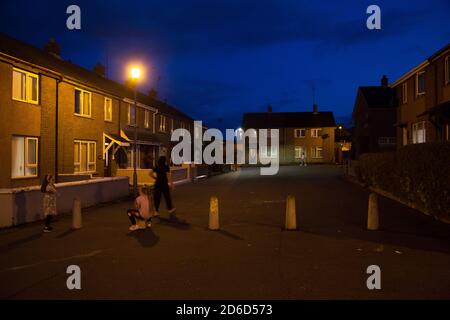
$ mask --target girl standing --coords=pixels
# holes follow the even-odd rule
[[[41,187],[41,192],[44,193],[43,205],[43,209],[45,217],[45,223],[44,232],[50,232],[54,229],[50,226],[52,218],[56,215],[56,197],[57,191],[54,182],[54,177],[48,173],[44,178]]]
[[[171,215],[175,212],[176,208],[173,206],[170,191],[170,189],[173,189],[173,185],[172,178],[170,172],[170,168],[166,165],[166,156],[161,156],[158,160],[157,165],[153,172],[156,173],[156,179],[154,187],[155,214],[155,216],[158,216],[158,212],[161,198],[161,195],[163,195],[165,200],[167,209]]]

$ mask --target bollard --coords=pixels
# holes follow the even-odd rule
[[[209,222],[209,230],[219,230],[219,204],[218,199],[215,195],[210,198],[210,203]]]
[[[378,198],[376,193],[371,193],[369,196],[368,208],[368,212],[367,229],[370,230],[378,230],[379,226],[378,205]]]
[[[296,212],[295,197],[292,195],[288,195],[286,201],[286,208],[285,225],[285,229],[288,230],[295,230],[297,229],[296,220]]]
[[[81,229],[82,225],[81,205],[79,198],[75,198],[73,202],[72,222],[72,229]]]

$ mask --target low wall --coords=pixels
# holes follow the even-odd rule
[[[189,165],[184,165],[179,167],[172,167],[170,168],[172,176],[173,182],[177,184],[191,181],[195,174],[195,167],[189,167]],[[155,180],[152,175],[152,169],[136,169],[138,185],[146,185],[150,186],[154,184]],[[128,177],[130,185],[134,184],[133,183],[133,169],[118,169],[116,173],[117,176]]]
[[[125,197],[129,195],[129,185],[127,177],[114,177],[110,178],[94,178],[89,180],[59,183],[55,185],[58,193],[57,200],[57,209],[58,213],[67,213],[72,211],[73,201],[77,196],[80,199],[82,208],[88,207],[102,203],[108,202]],[[2,209],[0,212],[0,227],[7,227],[40,220],[44,218],[42,205],[43,197],[39,186],[33,186],[24,188],[4,189],[0,189],[0,206]]]

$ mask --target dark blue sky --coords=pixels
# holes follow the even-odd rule
[[[333,110],[338,120],[351,114],[357,87],[361,85],[378,85],[383,73],[392,81],[445,45],[450,42],[450,0],[410,1],[348,1],[218,0],[116,1],[46,1],[0,0],[0,31],[40,47],[52,36],[61,44],[62,57],[90,69],[99,61],[106,65],[108,77],[123,82],[127,61],[142,60],[148,67],[147,78],[141,89],[145,91],[152,87],[157,88],[160,97],[196,118],[205,121],[210,127],[235,128],[240,125],[243,112],[265,111],[269,102],[275,111],[308,111],[312,109],[312,86],[316,87],[316,97],[320,110]],[[79,32],[66,30],[66,7],[71,4],[80,5],[82,13],[82,28]],[[371,4],[380,5],[382,13],[382,30],[371,31],[366,28],[366,8]]]

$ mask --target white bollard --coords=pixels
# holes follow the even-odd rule
[[[219,204],[218,199],[215,195],[210,198],[210,203],[209,222],[209,230],[218,230],[220,229],[219,224]]]
[[[371,193],[369,196],[368,208],[368,212],[367,229],[370,230],[378,230],[379,226],[378,204],[378,197],[376,193]]]
[[[72,222],[72,229],[81,229],[82,227],[82,222],[81,207],[81,203],[79,199],[80,198],[75,198],[73,202]]]
[[[295,197],[292,195],[288,195],[286,201],[285,225],[285,230],[295,230],[297,229],[296,220],[296,210]]]

